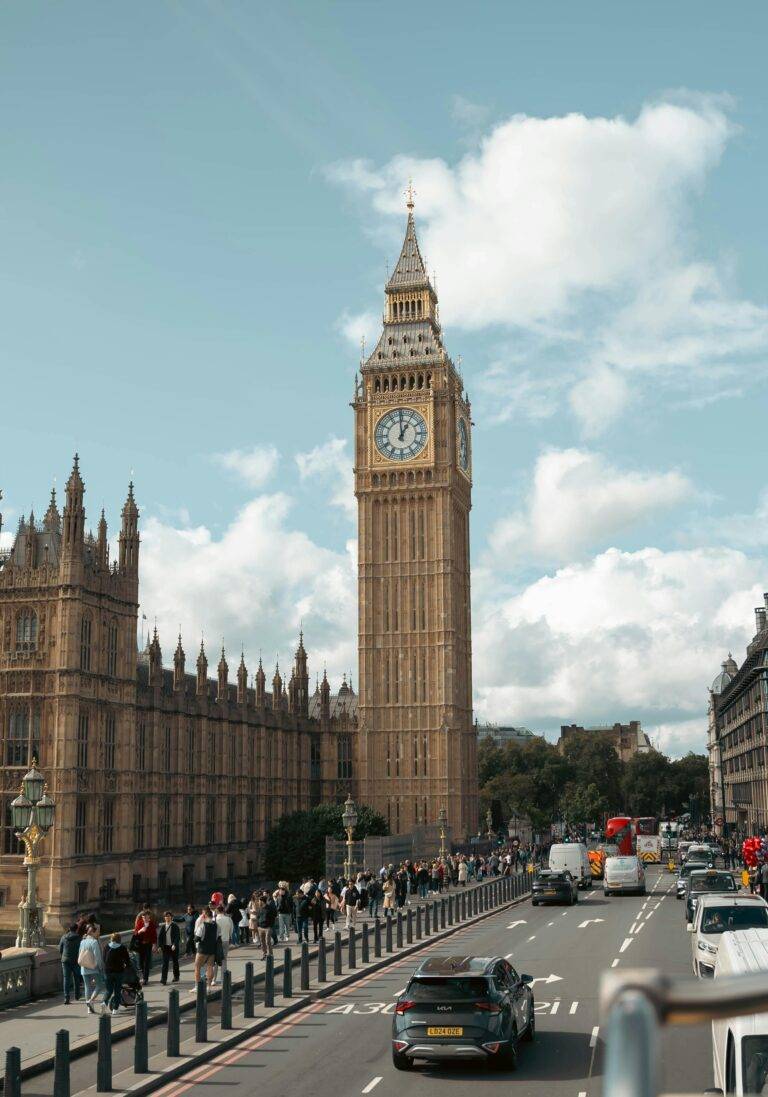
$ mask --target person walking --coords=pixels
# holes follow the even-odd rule
[[[368,911],[369,915],[372,919],[378,917],[378,913],[381,902],[383,898],[383,888],[379,879],[373,876],[368,884]]]
[[[273,896],[277,908],[278,916],[277,924],[278,938],[279,942],[289,942],[293,909],[293,902],[290,892],[290,884],[284,880],[278,882],[278,887]]]
[[[218,939],[216,945],[216,968],[213,981],[214,986],[218,984],[219,968],[222,974],[228,970],[228,954],[231,944],[233,929],[233,920],[226,912],[224,907],[221,903],[215,913],[215,919],[218,930]]]
[[[299,943],[309,940],[308,935],[308,928],[310,913],[310,898],[301,886],[296,892],[294,896],[294,901],[297,937]]]
[[[143,984],[148,985],[151,970],[153,950],[157,944],[157,926],[150,910],[145,908],[140,914],[134,929],[134,936],[136,940],[136,948],[139,958],[139,966]]]
[[[351,928],[355,925],[360,902],[360,892],[353,880],[349,880],[346,886],[342,889],[341,900],[341,908],[345,916],[345,924],[347,929]]]
[[[459,862],[458,867],[458,882],[459,886],[466,888],[468,877],[469,867],[466,859],[462,857]]]
[[[89,1013],[94,1013],[93,1003],[99,993],[103,993],[104,987],[104,960],[99,940],[99,926],[91,924],[87,929],[85,935],[81,938],[78,956],[78,962],[84,986],[86,1007]]]
[[[323,936],[325,921],[325,908],[326,906],[325,897],[318,887],[310,897],[310,907],[313,929],[313,942],[317,943]]]
[[[338,914],[340,906],[340,902],[339,895],[335,887],[329,886],[325,898],[326,927],[329,928],[335,924]]]
[[[248,923],[251,941],[255,944],[259,942],[258,927],[258,913],[261,901],[260,895],[255,890],[252,894],[247,906]]]
[[[430,871],[424,862],[420,863],[416,873],[416,877],[418,889],[418,894],[420,899],[426,899],[428,894],[428,890],[430,878]]]
[[[81,941],[81,937],[78,932],[77,924],[73,923],[59,941],[59,949],[61,960],[64,997],[64,1005],[70,1004],[72,993],[77,1001],[80,997],[80,974],[78,966],[78,959]]]
[[[262,950],[262,957],[265,961],[267,956],[273,953],[273,940],[272,931],[278,919],[278,910],[274,901],[267,892],[263,891],[259,899],[259,903],[256,915],[257,932],[258,940]]]
[[[195,926],[198,914],[195,908],[192,904],[188,904],[184,916],[183,921],[185,937],[185,955],[189,956],[195,954],[195,938],[194,934]]]
[[[121,992],[124,973],[132,963],[128,949],[122,944],[119,933],[112,933],[104,955],[104,971],[106,988],[104,994],[102,1006],[102,1012],[111,1007],[111,1015],[117,1015],[121,1002]]]
[[[195,989],[200,980],[202,971],[205,968],[208,987],[212,986],[213,981],[217,942],[219,934],[219,928],[214,920],[210,907],[205,907],[196,925],[195,931],[196,945],[195,967],[194,971],[195,979]]]
[[[231,919],[233,923],[233,927],[230,945],[237,946],[240,942],[239,928],[241,919],[241,910],[239,902],[233,893],[228,896],[225,912]]]
[[[382,885],[383,903],[383,909],[387,915],[391,915],[396,907],[396,888],[393,876],[388,876]]]
[[[172,966],[173,976],[173,983],[178,982],[180,977],[179,968],[179,957],[181,941],[181,933],[179,925],[173,919],[172,912],[168,911],[164,912],[164,922],[160,925],[157,936],[157,947],[160,951],[162,956],[161,983],[166,986],[169,966]]]

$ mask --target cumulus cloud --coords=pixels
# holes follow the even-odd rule
[[[490,560],[494,565],[503,567],[524,557],[538,562],[567,560],[576,557],[587,547],[600,545],[660,511],[677,505],[692,494],[693,486],[679,471],[657,472],[623,471],[612,466],[599,454],[576,449],[550,449],[541,454],[536,463],[530,493],[524,510],[500,519],[492,530],[489,538]]]
[[[652,379],[700,397],[733,390],[738,376],[765,374],[764,354],[768,348],[768,309],[744,300],[729,285],[731,272],[692,255],[692,203],[736,131],[723,98],[688,95],[647,103],[635,118],[567,116],[542,119],[519,114],[492,127],[477,145],[454,162],[398,155],[380,167],[363,160],[346,161],[329,169],[331,179],[356,191],[381,214],[389,249],[394,253],[402,227],[402,193],[408,177],[416,179],[419,228],[423,249],[439,273],[442,314],[447,323],[469,329],[510,329],[530,344],[530,362],[508,361],[496,354],[480,386],[489,396],[488,409],[497,419],[522,414],[541,420],[568,391],[567,403],[587,436],[600,433]],[[552,327],[560,332],[562,351],[543,361],[536,354],[539,339],[553,345]]]
[[[222,467],[236,474],[248,486],[255,489],[263,487],[273,475],[279,462],[279,453],[273,445],[258,445],[248,449],[237,449],[214,455],[213,460]]]
[[[302,481],[315,477],[329,485],[331,504],[343,510],[347,517],[354,521],[357,514],[357,508],[354,492],[354,485],[352,461],[347,449],[347,440],[335,437],[307,452],[297,454],[295,459]]]
[[[473,660],[477,709],[484,718],[529,724],[598,723],[639,718],[649,725],[668,726],[692,720],[705,729],[706,691],[728,650],[740,651],[751,636],[752,606],[760,600],[767,563],[732,549],[717,548],[670,551],[648,548],[633,553],[610,549],[583,563],[568,565],[505,598],[484,598],[474,606]],[[704,745],[689,735],[685,742],[702,750]]]
[[[317,670],[325,662],[339,673],[353,664],[356,621],[354,557],[351,552],[341,553],[322,547],[290,523],[291,499],[283,493],[258,495],[241,508],[219,536],[206,526],[179,526],[152,515],[142,522],[141,573],[142,609],[150,619],[157,617],[166,659],[170,656],[181,623],[188,660],[194,657],[202,630],[206,632],[209,660],[215,659],[220,638],[224,636],[231,662],[243,643],[249,668],[254,671],[260,650],[264,651],[265,665],[272,664],[275,652],[281,652],[287,665],[294,650],[302,622],[312,666]]]
[[[366,346],[370,349],[380,334],[382,322],[380,313],[376,313],[372,311],[365,311],[358,313],[343,312],[337,323],[337,329],[350,344],[359,350],[363,339]]]

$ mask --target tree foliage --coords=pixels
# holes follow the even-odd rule
[[[318,877],[325,869],[325,837],[344,839],[345,833],[342,822],[343,804],[324,804],[306,811],[297,811],[285,816],[269,831],[266,842],[265,869],[267,876],[275,880],[283,878],[293,882],[308,876]],[[385,818],[368,806],[358,806],[358,824],[352,837],[357,841],[369,836],[385,836],[390,834]]]
[[[706,756],[691,754],[674,761],[654,750],[636,755],[627,763],[622,762],[608,739],[592,732],[576,733],[566,738],[562,754],[555,745],[539,738],[524,744],[496,744],[486,739],[479,746],[479,769],[482,811],[492,806],[495,817],[499,811],[506,823],[514,814],[527,816],[537,830],[547,828],[552,821],[564,820],[572,825],[588,822],[599,822],[605,814],[658,815],[679,814],[690,809],[692,794],[702,815],[707,815],[709,787],[708,764]]]

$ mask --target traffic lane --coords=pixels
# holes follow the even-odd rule
[[[683,902],[676,899],[675,875],[662,872],[656,889],[650,896],[641,918],[636,920],[630,944],[621,956],[620,967],[652,967],[677,980],[693,979],[691,964],[691,938],[687,932]],[[661,1032],[660,1045],[661,1064],[660,1077],[661,1083],[660,1092],[700,1092],[713,1085],[711,1026],[706,1024],[681,1027],[664,1027]]]
[[[465,1086],[468,1078],[476,1085],[497,1087],[504,1074],[466,1067],[417,1068],[413,1075],[394,1071],[391,1061],[391,1015],[396,1001],[417,961],[410,957],[297,1014],[290,1025],[278,1026],[211,1066],[193,1085],[168,1086],[167,1096],[193,1088],[200,1091],[212,1084],[249,1092],[257,1082],[266,1082],[272,1087],[295,1084],[296,1075],[318,1077],[318,1063],[332,1062],[334,1085],[343,1077],[345,1092],[363,1092],[373,1083],[377,1091],[401,1094],[417,1084],[421,1087]],[[545,1083],[549,1092],[580,1093],[595,1056],[596,995],[598,954],[605,951],[606,934],[596,934],[599,922],[580,928],[594,899],[570,908],[546,907],[532,908],[529,903],[518,905],[457,933],[440,948],[440,952],[513,955],[512,963],[541,981],[534,984],[537,1001],[537,1042],[521,1047],[520,1069],[514,1075],[516,1088],[540,1094]],[[595,954],[585,978],[581,950]],[[558,957],[563,973],[550,983],[554,956]],[[619,910],[608,918],[616,921],[612,938],[622,933]],[[591,929],[592,944],[586,944]]]

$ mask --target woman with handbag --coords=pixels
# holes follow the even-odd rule
[[[87,1009],[90,1014],[95,1013],[93,1002],[97,995],[103,992],[104,986],[104,961],[99,940],[99,925],[90,924],[81,940],[78,958],[78,962],[85,989],[85,1000]]]

